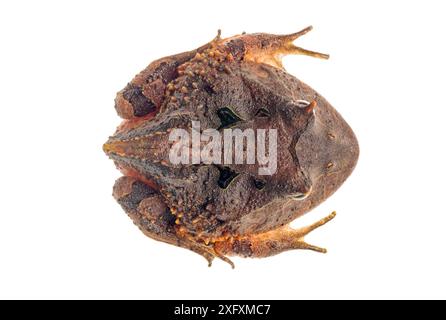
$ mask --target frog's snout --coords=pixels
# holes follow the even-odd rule
[[[355,135],[350,127],[334,108],[325,101],[318,101],[318,107],[315,113],[315,117],[314,121],[300,137],[296,145],[296,153],[303,170],[307,172],[313,182],[322,178],[327,178],[334,179],[334,184],[330,185],[330,188],[337,189],[344,180],[348,177],[355,167],[359,154],[359,147],[357,139]]]

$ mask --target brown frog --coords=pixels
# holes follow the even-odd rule
[[[154,61],[117,94],[115,105],[117,112],[124,120],[115,133],[102,147],[124,175],[115,182],[113,196],[143,233],[154,239],[192,250],[206,258],[209,263],[216,257],[234,265],[226,256],[266,257],[292,249],[308,249],[323,253],[327,250],[306,243],[303,239],[306,234],[332,219],[335,213],[309,226],[299,229],[291,229],[289,223],[318,205],[337,190],[354,169],[359,153],[358,143],[352,130],[335,109],[317,92],[285,71],[280,58],[287,54],[300,54],[327,59],[327,55],[303,49],[294,45],[293,41],[312,29],[308,27],[296,33],[287,35],[255,34],[244,34],[222,39],[219,32],[215,39],[197,49]],[[222,132],[228,129],[275,129],[277,136],[277,170],[269,175],[259,174],[260,162],[250,163],[171,163],[169,155],[175,142],[170,137],[173,129],[192,130],[192,120],[200,123],[199,133],[211,128]]]

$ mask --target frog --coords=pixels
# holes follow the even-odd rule
[[[292,228],[290,223],[317,206],[334,193],[353,171],[359,156],[358,141],[350,126],[326,99],[308,85],[286,72],[282,62],[283,55],[294,54],[326,59],[329,55],[295,46],[294,41],[311,30],[311,26],[292,34],[245,33],[225,38],[221,38],[221,32],[209,42],[195,49],[155,60],[139,73],[115,96],[115,108],[122,121],[114,133],[103,146],[103,150],[123,174],[114,184],[113,196],[137,227],[147,236],[153,239],[190,250],[204,257],[210,266],[216,257],[234,266],[230,256],[257,258],[269,257],[289,250],[302,249],[325,253],[326,249],[307,243],[303,237],[335,217],[336,211],[306,227]],[[220,132],[230,129],[274,129],[277,136],[277,170],[270,175],[260,174],[260,162],[219,164],[201,161],[197,163],[172,163],[170,156],[174,142],[171,138],[172,131],[179,129],[192,133],[194,120],[200,124],[199,133],[210,129]],[[185,148],[193,148],[188,143]]]

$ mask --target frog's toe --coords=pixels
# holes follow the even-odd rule
[[[197,250],[191,249],[192,250],[197,253],[203,256],[208,262],[208,266],[211,267],[213,262],[214,258],[218,258],[227,263],[234,269],[235,267],[234,263],[227,257],[226,256],[219,253],[213,249],[209,249],[208,247],[202,247]]]
[[[335,217],[336,213],[334,212],[326,217],[308,226],[298,229],[293,229],[287,225],[275,230],[263,233],[246,236],[242,236],[234,237],[233,239],[216,242],[215,246],[220,254],[233,255],[237,255],[245,257],[266,257],[278,254],[285,251],[297,249],[303,249],[326,253],[326,249],[309,244],[304,241],[304,238],[307,234],[331,220]]]

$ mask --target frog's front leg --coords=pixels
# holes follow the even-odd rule
[[[145,235],[156,240],[189,249],[203,256],[209,262],[209,267],[215,257],[220,258],[233,266],[233,263],[229,259],[218,253],[212,247],[196,241],[191,237],[189,237],[179,230],[180,227],[175,223],[176,217],[171,213],[162,196],[156,189],[141,181],[133,177],[123,176],[116,181],[113,190],[114,197],[133,221]]]
[[[247,257],[266,257],[278,254],[285,251],[296,249],[304,249],[311,250],[323,253],[326,253],[326,249],[309,244],[304,241],[304,236],[319,227],[325,224],[334,218],[337,213],[333,212],[330,215],[308,226],[298,229],[294,229],[287,225],[277,229],[268,232],[246,236],[242,236],[236,237],[215,243],[214,247],[217,252],[226,255],[237,255]]]
[[[301,48],[293,44],[293,41],[312,30],[311,25],[301,31],[285,35],[278,35],[262,33],[248,34],[244,34],[228,38],[222,40],[222,43],[236,59],[258,63],[263,63],[271,65],[275,67],[283,69],[282,62],[282,56],[289,54],[300,54],[324,59],[328,59],[329,55]]]

